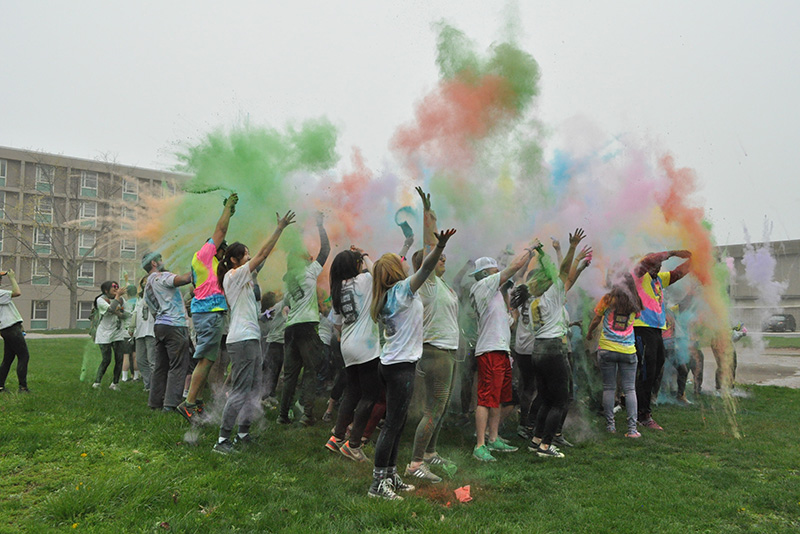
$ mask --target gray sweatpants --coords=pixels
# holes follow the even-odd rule
[[[144,388],[149,390],[151,381],[152,367],[155,355],[155,336],[145,336],[135,339],[135,346],[137,366],[142,375]]]
[[[262,379],[262,356],[259,338],[226,344],[231,363],[230,380],[230,393],[223,410],[220,431],[220,438],[229,438],[237,421],[239,425],[239,433],[248,433],[250,425],[260,408],[260,390]]]
[[[169,408],[175,408],[181,402],[189,356],[188,328],[155,324],[155,342],[154,359],[152,363],[151,384],[148,404],[152,409]]]

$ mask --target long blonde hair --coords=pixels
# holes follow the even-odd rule
[[[406,278],[406,274],[399,255],[392,253],[387,253],[374,263],[373,268],[373,285],[371,309],[371,316],[374,321],[378,322],[380,313],[385,303],[386,297],[386,293],[398,282]]]

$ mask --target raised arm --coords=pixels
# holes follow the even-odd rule
[[[238,201],[238,195],[233,192],[225,201],[223,211],[218,221],[212,238],[216,247],[219,247],[225,239],[228,229],[230,219],[235,210],[235,206]]]
[[[542,245],[537,239],[534,239],[529,247],[525,249],[525,251],[520,254],[505,268],[500,273],[500,280],[499,285],[501,286],[505,284],[515,273],[528,264],[533,255],[534,251]]]
[[[585,236],[583,229],[577,228],[574,233],[570,233],[569,236],[570,246],[566,254],[561,263],[560,270],[560,275],[562,282],[566,283],[568,279],[574,256],[576,247]]]
[[[574,284],[582,272],[590,265],[591,261],[592,248],[585,245],[575,258],[573,262],[567,279],[565,283],[565,292],[569,290]]]
[[[411,246],[413,245],[414,241],[414,235],[412,234],[405,238],[403,246],[398,253],[399,256],[405,259]]]
[[[424,212],[423,233],[423,255],[428,253],[437,245],[437,218],[431,207],[430,193],[425,193],[421,187],[416,187],[415,189],[419,195],[423,203]]]
[[[437,263],[450,237],[457,232],[454,228],[449,230],[440,232],[437,236],[437,244],[434,248],[424,259],[419,270],[410,277],[409,282],[409,286],[412,292],[416,293],[417,291],[434,270]]]
[[[248,262],[249,268],[251,272],[257,269],[264,261],[274,248],[282,232],[286,227],[294,222],[295,213],[291,211],[289,211],[281,218],[276,212],[277,226],[274,232],[262,246],[256,255],[252,257],[250,262]]]
[[[677,250],[675,251],[671,251],[671,256],[683,258],[687,260],[670,272],[670,285],[671,285],[678,281],[686,275],[691,268],[692,256],[688,250]]]
[[[316,259],[319,264],[323,266],[327,260],[330,252],[330,244],[329,239],[324,227],[324,215],[319,211],[317,214],[316,222],[319,233],[320,243],[320,250]]]
[[[361,255],[362,264],[367,270],[371,275],[373,272],[373,261],[369,258],[369,254],[363,251],[364,250],[353,245],[351,245],[350,250],[357,253]]]
[[[595,315],[589,325],[586,335],[586,340],[591,340],[594,334],[594,330],[595,330],[602,320],[602,316],[595,314]]]
[[[17,281],[15,273],[13,269],[9,269],[7,272],[7,275],[11,284],[11,298],[16,298],[22,294]]]
[[[563,262],[563,257],[561,248],[560,241],[554,237],[551,237],[551,243],[556,255],[556,260],[559,265]]]

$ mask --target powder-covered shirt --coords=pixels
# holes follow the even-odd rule
[[[530,303],[534,299],[530,298],[518,308],[519,315],[515,335],[514,351],[518,354],[529,355],[533,353],[535,338],[531,325],[530,312]]]
[[[381,312],[380,318],[384,325],[384,333],[386,342],[381,352],[381,363],[385,365],[418,361],[422,356],[423,333],[423,305],[421,299],[411,291],[409,279],[404,279],[390,288],[386,295],[386,302]]]
[[[284,301],[282,300],[269,309],[270,313],[270,319],[267,320],[267,332],[265,340],[268,343],[275,343],[284,344],[284,333],[286,325],[286,315],[282,312],[285,305]]]
[[[192,258],[191,267],[192,281],[195,287],[194,294],[190,307],[192,313],[197,313],[227,311],[228,307],[225,297],[219,286],[217,274],[218,261],[216,257],[217,249],[213,239],[209,239]]]
[[[342,357],[346,367],[369,362],[380,356],[381,350],[378,326],[372,319],[370,312],[373,278],[370,273],[361,273],[355,277],[342,282],[340,313],[333,311],[331,317],[333,324],[341,326],[341,334],[340,345]]]
[[[330,346],[333,335],[333,324],[330,319],[321,312],[320,311],[319,317],[319,321],[318,334],[323,344],[327,346]]]
[[[22,318],[14,303],[12,302],[11,297],[12,291],[3,289],[0,289],[0,330],[14,325],[17,323],[22,322]]]
[[[444,350],[454,350],[458,349],[459,337],[458,310],[459,310],[458,299],[455,292],[438,276],[433,274],[426,279],[418,292],[423,304],[423,342]]]
[[[478,315],[478,335],[475,350],[475,356],[489,352],[496,351],[508,352],[510,348],[510,319],[505,302],[500,291],[500,273],[498,272],[474,283],[470,291],[471,302]]]
[[[230,323],[226,343],[233,343],[248,340],[260,340],[261,334],[258,319],[259,311],[257,303],[254,297],[254,284],[248,262],[237,268],[229,270],[225,275],[223,282],[224,291],[229,304],[230,312]]]
[[[126,336],[123,334],[122,321],[120,317],[110,312],[111,303],[103,295],[96,298],[96,306],[100,314],[101,319],[97,327],[95,338],[95,343],[100,344],[107,344],[123,340]],[[120,308],[123,306],[120,304]]]
[[[134,325],[134,338],[139,338],[149,336],[154,336],[154,316],[150,311],[143,298],[138,298],[133,311]]]
[[[122,327],[126,336],[129,337],[134,333],[135,323],[134,311],[137,304],[140,299],[134,296],[124,301],[124,315],[122,319]]]
[[[604,296],[595,309],[595,314],[603,317],[602,324],[602,328],[598,344],[598,349],[627,354],[632,354],[636,353],[634,332],[633,327],[636,314],[618,314],[612,309],[608,307],[608,299]]]
[[[642,277],[637,277],[633,272],[634,283],[643,305],[642,313],[635,319],[634,326],[640,326],[666,329],[666,318],[665,309],[663,305],[663,289],[670,285],[671,272],[660,272],[657,277],[653,278],[649,273],[645,273]]]
[[[180,289],[173,284],[177,275],[169,272],[163,272],[155,271],[148,276],[145,291],[145,299],[150,311],[156,315],[154,324],[181,327],[187,327],[187,317]]]
[[[535,338],[540,339],[551,339],[560,338],[566,335],[568,328],[568,320],[563,312],[566,301],[566,291],[563,281],[558,279],[539,297],[532,300],[530,306],[530,316]]]
[[[287,281],[285,291],[286,299],[290,308],[286,323],[287,327],[295,324],[308,323],[319,323],[319,314],[316,287],[317,279],[324,268],[317,261],[313,261],[304,269],[298,280]]]

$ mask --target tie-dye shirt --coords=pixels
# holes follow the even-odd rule
[[[604,350],[627,354],[632,354],[636,353],[634,333],[633,327],[636,314],[632,313],[628,315],[615,313],[615,311],[608,307],[607,297],[603,297],[595,309],[595,314],[603,317],[601,334],[599,339],[598,348]]]
[[[663,288],[670,286],[671,272],[660,272],[657,277],[653,278],[649,273],[645,273],[642,277],[637,277],[633,272],[634,283],[643,305],[642,313],[635,319],[634,326],[650,327],[662,329],[666,329],[666,313],[663,303]]]
[[[226,300],[219,286],[217,272],[218,261],[216,257],[217,249],[213,239],[209,239],[193,257],[191,264],[192,281],[195,287],[194,296],[191,302],[191,313],[197,313],[227,311],[228,307]]]

